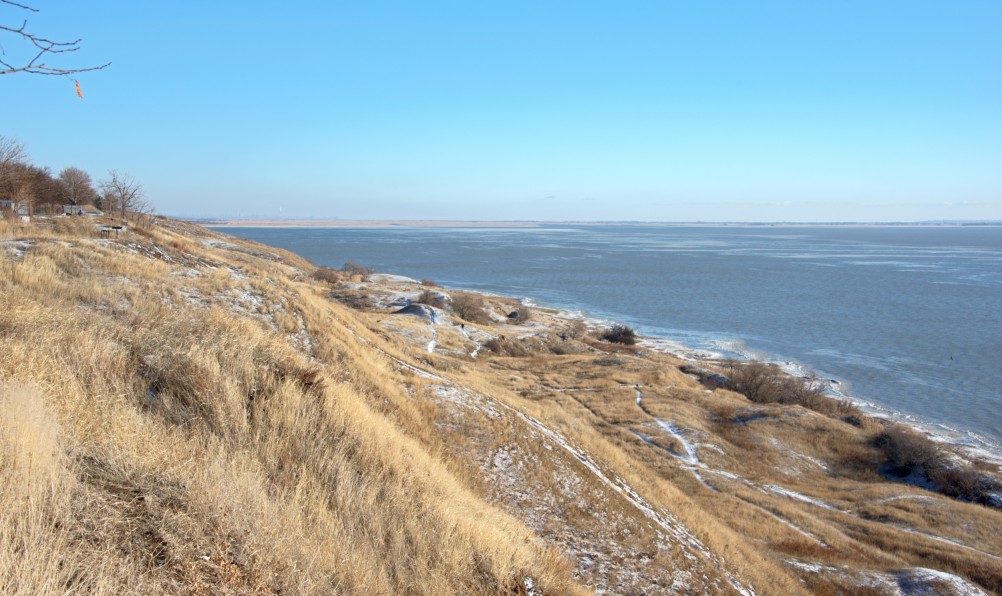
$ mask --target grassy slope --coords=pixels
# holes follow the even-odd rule
[[[576,592],[565,560],[530,534],[523,525],[472,495],[423,444],[370,406],[375,400],[406,400],[396,373],[352,339],[351,315],[317,294],[313,287],[293,280],[308,264],[288,253],[211,250],[188,228],[179,233],[161,228],[112,242],[79,237],[89,230],[70,230],[61,240],[35,239],[19,259],[9,250],[0,261],[0,294],[5,302],[0,319],[4,355],[0,368],[2,421],[0,574],[4,593],[245,590],[320,593],[496,593],[523,590],[526,577],[550,593]],[[313,358],[293,346],[305,328]]]
[[[545,329],[559,320],[542,316],[522,329],[496,323],[466,326],[475,337],[534,335],[518,342],[522,357],[469,356],[472,342],[451,325],[430,326],[414,317],[390,317],[385,309],[355,312],[329,299],[330,287],[309,277],[313,266],[294,255],[172,221],[113,240],[94,239],[91,228],[61,219],[58,229],[6,228],[0,237],[26,239],[0,246],[0,341],[0,517],[0,580],[5,592],[285,591],[321,593],[456,593],[581,592],[578,582],[614,592],[729,591],[742,587],[779,594],[887,588],[907,568],[933,566],[998,590],[1002,575],[999,513],[887,482],[873,472],[872,433],[797,407],[755,406],[729,391],[706,393],[667,356],[629,350],[608,354],[582,340],[553,344]],[[636,384],[643,385],[643,408],[635,404]],[[434,354],[426,350],[433,331],[438,335]]]

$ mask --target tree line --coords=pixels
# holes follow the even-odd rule
[[[6,211],[5,215],[23,214],[31,217],[40,212],[56,213],[61,214],[65,205],[73,206],[72,213],[79,213],[84,207],[92,205],[98,209],[124,219],[137,214],[147,214],[152,210],[145,198],[142,186],[132,175],[112,170],[96,184],[90,174],[78,167],[70,166],[63,169],[55,176],[49,168],[31,163],[24,145],[15,139],[0,135],[0,211]]]

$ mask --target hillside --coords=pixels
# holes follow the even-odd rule
[[[439,594],[732,593],[977,593],[1002,591],[1002,512],[887,477],[886,424],[835,405],[760,402],[699,379],[700,369],[731,374],[722,363],[694,363],[645,345],[623,346],[597,340],[595,331],[561,312],[522,306],[510,298],[472,295],[391,275],[321,269],[294,254],[166,218],[104,239],[87,218],[58,218],[42,226],[0,223],[0,475],[0,588],[5,593],[249,593]],[[996,467],[978,463],[980,473],[998,473]]]

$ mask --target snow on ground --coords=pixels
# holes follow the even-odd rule
[[[202,239],[201,242],[206,246],[212,248],[228,250],[239,250],[240,247],[232,243],[220,240],[212,239]]]
[[[405,276],[385,273],[373,273],[375,274],[370,274],[369,279],[374,282],[386,282],[397,283],[418,284],[418,281]]]
[[[642,406],[643,394],[638,388],[637,393],[637,404],[645,414],[651,416],[659,427],[673,437],[682,447],[682,453],[668,452],[685,463],[685,468],[689,470],[699,482],[711,490],[719,493],[720,490],[706,481],[700,471],[742,483],[761,492],[765,492],[763,488],[747,479],[730,472],[710,467],[699,459],[693,443],[686,439],[681,428],[676,425],[652,416]],[[763,508],[753,503],[746,501],[749,505],[754,507],[795,531],[819,543],[824,544],[822,540],[813,534],[772,511]],[[770,490],[798,500],[806,500],[811,503],[831,509],[828,505],[795,492],[776,486],[769,486]],[[650,439],[634,432],[634,434],[649,444],[662,448],[653,443]],[[722,452],[716,445],[706,443],[706,446]]]
[[[432,338],[428,343],[426,348],[428,353],[433,353],[437,345],[438,337],[438,331],[435,327],[435,323],[434,320],[430,323],[432,332]]]
[[[717,491],[717,489],[708,484],[699,471],[700,468],[709,468],[697,458],[695,450],[682,434],[679,428],[672,424],[660,419],[654,418],[659,427],[670,435],[681,445],[682,453],[680,454],[672,452],[672,454],[686,462],[688,468],[698,481],[711,490]]]
[[[925,568],[915,568],[903,571],[897,574],[897,582],[903,594],[912,595],[938,595],[947,594],[959,596],[988,596],[985,592],[961,577],[942,571]]]
[[[475,346],[474,350],[470,354],[471,358],[476,359],[478,356],[479,352],[482,347],[481,343],[472,337],[465,327],[464,323],[460,328],[461,333],[464,335],[467,340],[472,342]]]
[[[669,513],[665,511],[658,511],[621,479],[608,477],[588,454],[575,448],[560,434],[550,429],[533,417],[499,402],[501,406],[511,411],[575,458],[591,472],[593,476],[606,486],[623,497],[626,501],[663,530],[677,542],[685,544],[692,550],[698,553],[708,560],[715,562],[733,588],[743,594],[750,594],[754,591],[749,586],[744,586],[734,577],[726,572],[723,564],[682,524]]]
[[[836,508],[822,501],[807,496],[789,489],[775,485],[765,485],[762,487],[767,490],[787,497],[796,500],[817,506],[826,509],[834,511],[838,511]]]
[[[1,242],[10,252],[13,260],[19,260],[23,258],[25,253],[28,248],[34,245],[33,242],[21,240],[6,240]]]
[[[473,390],[447,383],[430,387],[434,394],[438,399],[447,401],[462,407],[486,414],[491,417],[497,417],[499,414],[498,410],[492,405],[492,400]]]
[[[185,277],[191,279],[199,278],[202,274],[199,269],[192,267],[178,267],[171,270],[168,275],[172,277]]]
[[[927,568],[910,568],[891,573],[861,569],[844,565],[838,567],[811,562],[788,559],[786,563],[803,573],[828,576],[844,583],[852,584],[862,590],[875,591],[896,596],[987,596],[986,592],[963,578],[946,572]]]
[[[786,460],[790,467],[780,470],[783,473],[790,476],[801,476],[805,470],[809,470],[816,468],[825,471],[829,471],[829,466],[825,463],[815,458],[790,448],[784,444],[775,437],[771,437],[770,442],[776,451],[786,456]]]
[[[1002,561],[1002,557],[996,555],[947,538],[920,531],[915,529],[902,526],[896,526],[899,530],[912,534],[920,535],[926,538],[971,551],[976,553],[993,559]]]

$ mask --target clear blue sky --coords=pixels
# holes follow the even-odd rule
[[[62,65],[114,62],[107,70],[79,75],[86,99],[78,100],[69,81],[56,77],[0,76],[0,132],[25,142],[35,163],[53,168],[80,166],[99,180],[112,168],[135,175],[160,213],[187,216],[449,219],[796,221],[970,219],[1002,219],[1002,1],[674,2],[473,2],[154,2],[33,0],[37,15],[0,7],[2,23],[28,16],[30,29],[57,38],[83,37],[82,50]],[[14,41],[1,41],[10,56]]]

